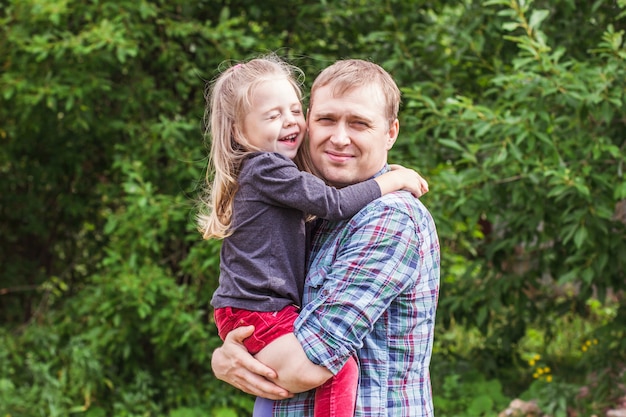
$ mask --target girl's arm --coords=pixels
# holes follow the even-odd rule
[[[382,195],[402,189],[409,191],[416,197],[420,197],[428,191],[428,184],[424,178],[414,170],[406,168],[400,165],[390,165],[391,171],[379,176],[374,179],[378,184],[381,190]]]
[[[333,221],[347,219],[351,217],[372,201],[387,193],[404,189],[409,191],[416,196],[420,196],[426,192],[428,188],[426,181],[415,171],[396,165],[391,165],[392,172],[383,174],[379,177],[338,189],[327,185],[320,179],[309,173],[300,171],[293,162],[278,154],[265,153],[249,159],[240,174],[240,183],[246,181],[251,185],[251,189],[254,195],[250,196],[273,205],[282,205],[300,210],[305,213]]]

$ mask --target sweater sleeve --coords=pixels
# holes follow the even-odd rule
[[[300,171],[292,161],[277,153],[260,153],[247,160],[242,172],[248,180],[258,193],[257,197],[271,204],[298,209],[305,213],[329,220],[338,220],[350,218],[368,204],[381,196],[381,190],[376,181],[372,179],[353,185],[339,189],[327,185],[319,178],[309,173]]]

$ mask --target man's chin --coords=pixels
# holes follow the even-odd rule
[[[340,188],[360,182],[352,176],[343,175],[336,173],[330,173],[327,175],[323,175],[327,183],[337,188]]]

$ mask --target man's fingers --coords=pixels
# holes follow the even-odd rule
[[[257,396],[274,400],[281,400],[294,396],[286,390],[255,374],[251,373],[245,373],[240,379],[238,378],[235,386],[241,390],[255,396]]]
[[[227,334],[225,342],[234,342],[242,345],[244,340],[252,335],[254,331],[254,326],[243,326],[235,329],[231,331]]]
[[[257,374],[269,379],[277,378],[276,372],[251,356],[243,344],[244,340],[253,334],[254,330],[254,326],[243,326],[230,331],[226,337],[223,347],[214,351],[214,359],[228,359],[231,363],[230,372],[241,379],[243,376],[238,374],[237,369],[243,369],[247,374],[252,375]]]
[[[273,369],[265,365],[250,355],[242,342],[253,334],[254,326],[244,326],[231,331],[225,338],[223,346],[214,350],[211,362],[214,373],[217,378],[228,383],[249,394],[275,400],[279,400],[291,397],[291,393],[267,379],[277,379],[277,374]]]
[[[238,334],[229,333],[233,336],[230,341],[225,341],[225,346],[215,350],[212,357],[212,367],[217,378],[228,383],[241,390],[249,394],[275,400],[281,400],[292,396],[288,391],[269,381],[265,377],[272,378],[276,378],[276,373],[270,368],[258,361],[248,353],[243,346],[233,340],[244,340],[240,337],[249,333],[247,331],[243,331]]]

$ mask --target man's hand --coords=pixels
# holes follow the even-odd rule
[[[253,325],[235,329],[228,334],[222,346],[213,352],[211,364],[214,373],[217,378],[249,394],[274,400],[280,400],[294,396],[291,393],[268,380],[277,378],[276,372],[253,357],[243,345],[243,341],[255,331]]]

